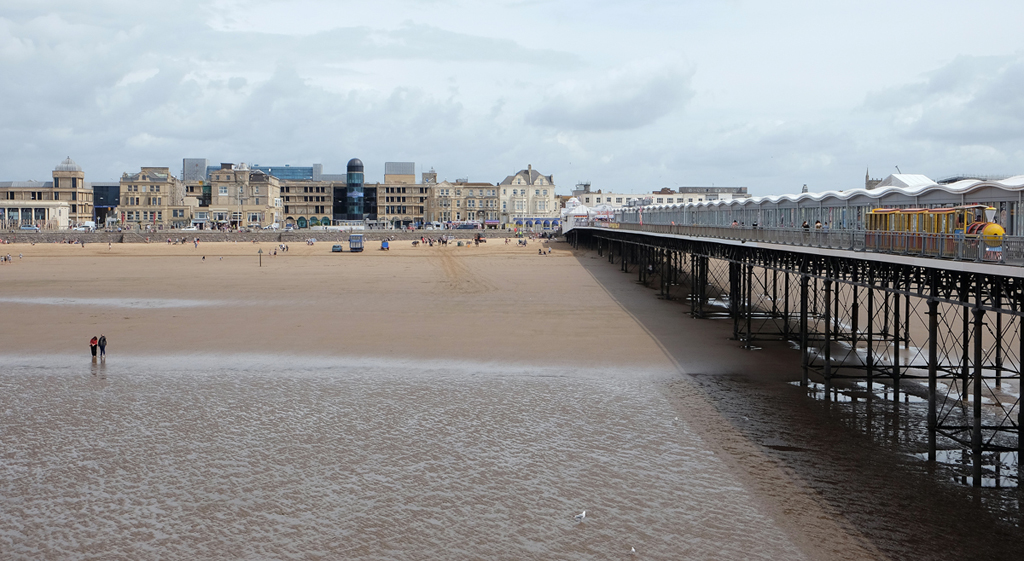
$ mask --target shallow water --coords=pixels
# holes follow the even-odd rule
[[[309,360],[287,357],[110,358],[105,364],[90,364],[87,357],[5,357],[0,380],[0,550],[5,558],[119,559],[326,558],[395,559],[479,558],[500,559],[601,559],[625,557],[631,546],[648,559],[799,559],[803,556],[720,459],[671,407],[674,373],[531,367],[505,368],[491,364],[383,361],[371,358]],[[585,522],[574,523],[573,514],[587,510]]]

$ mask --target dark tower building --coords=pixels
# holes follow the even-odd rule
[[[348,162],[346,187],[336,187],[334,191],[333,220],[361,220],[365,218],[364,208],[365,204],[364,195],[364,166],[360,159],[354,158]]]

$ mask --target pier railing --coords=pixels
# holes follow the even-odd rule
[[[766,229],[745,227],[691,226],[664,224],[628,224],[591,221],[585,226],[654,233],[743,241],[865,252],[876,252],[910,256],[929,257],[1024,266],[1024,238],[1005,236],[1001,238],[955,234],[925,234],[910,232],[886,232],[861,230],[787,229]]]

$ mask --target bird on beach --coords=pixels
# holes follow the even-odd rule
[[[635,548],[633,547],[631,547],[631,551],[630,551],[629,555],[635,555],[636,553]]]
[[[578,523],[583,521],[585,519],[586,515],[586,511],[585,510],[582,512],[574,516],[574,520]]]

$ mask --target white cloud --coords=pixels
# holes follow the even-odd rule
[[[538,126],[574,130],[626,130],[644,127],[682,107],[694,95],[689,83],[693,73],[674,67],[655,67],[616,70],[605,76],[591,76],[585,81],[575,80],[562,85],[560,92],[547,99],[525,116],[526,123]]]
[[[94,2],[8,0],[0,11],[0,151],[0,179],[47,178],[52,167],[69,154],[86,169],[88,179],[107,180],[144,165],[178,166],[182,157],[292,165],[323,163],[327,172],[342,170],[349,157],[362,158],[370,180],[379,180],[385,160],[413,160],[446,176],[494,182],[528,164],[555,177],[564,193],[576,180],[593,180],[595,189],[644,191],[677,185],[738,184],[762,194],[800,188],[849,188],[858,184],[867,165],[879,175],[895,168],[938,176],[953,171],[1023,172],[1024,66],[1014,23],[1022,20],[1024,8],[994,0],[978,0],[968,9],[952,1],[841,0],[813,6],[794,0],[766,4],[744,0],[725,2],[491,2],[386,0],[376,3],[237,1],[216,3],[101,0]],[[890,21],[911,21],[929,30],[929,38],[909,37]]]

